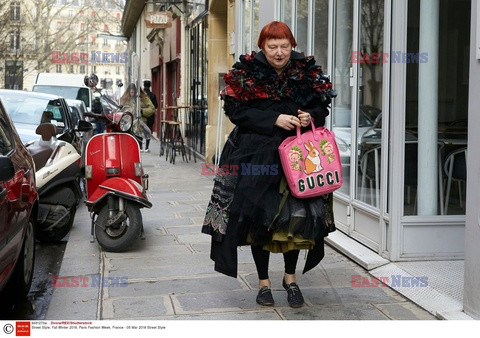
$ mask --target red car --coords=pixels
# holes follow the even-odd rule
[[[0,291],[5,295],[21,298],[28,294],[32,281],[33,276],[35,253],[35,223],[38,206],[38,197],[35,185],[35,172],[34,163],[29,153],[23,145],[12,122],[6,112],[0,99]]]

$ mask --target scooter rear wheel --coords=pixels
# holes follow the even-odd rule
[[[76,210],[76,205],[70,207],[69,215],[67,219],[62,226],[47,231],[39,229],[42,227],[37,227],[38,229],[36,236],[39,241],[43,243],[56,243],[62,240],[69,232],[72,227],[75,218]]]
[[[95,222],[95,234],[98,242],[106,252],[122,252],[128,250],[133,243],[140,237],[142,226],[142,218],[141,213],[137,205],[127,203],[125,210],[126,218],[118,229],[113,229],[106,227],[109,212],[107,203],[104,205],[99,214]],[[104,228],[98,225],[101,224]]]

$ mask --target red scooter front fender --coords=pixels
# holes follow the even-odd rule
[[[101,183],[95,191],[91,194],[86,202],[86,204],[89,210],[95,210],[97,206],[102,204],[106,196],[113,195],[135,202],[145,207],[150,208],[152,207],[152,203],[148,201],[146,194],[143,191],[143,187],[137,182],[133,180],[119,177],[112,177]]]

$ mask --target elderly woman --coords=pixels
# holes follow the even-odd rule
[[[292,307],[302,307],[304,300],[296,281],[296,267],[300,249],[309,250],[303,273],[318,265],[324,255],[324,237],[335,230],[333,218],[331,195],[305,199],[297,199],[290,195],[282,202],[282,190],[285,182],[277,148],[285,138],[294,134],[297,126],[308,127],[313,119],[316,126],[324,126],[331,97],[335,96],[330,82],[313,58],[294,51],[296,42],[288,26],[281,22],[275,21],[266,25],[261,31],[258,42],[261,52],[242,55],[231,71],[225,75],[226,88],[222,92],[225,113],[236,126],[223,149],[220,162],[223,172],[216,176],[212,195],[207,210],[202,232],[212,235],[211,257],[215,262],[215,270],[233,277],[237,277],[237,246],[250,244],[259,279],[259,290],[256,300],[259,305],[274,306],[268,270],[270,252],[283,253],[285,266],[282,284],[286,290],[288,303]],[[255,171],[247,169],[253,167],[260,169]]]

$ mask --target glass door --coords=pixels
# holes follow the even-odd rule
[[[355,198],[375,208],[379,208],[380,194],[380,184],[382,141],[382,112],[383,66],[386,61],[386,55],[383,48],[384,36],[384,0],[361,0],[359,5],[360,15],[358,50],[352,52],[352,60],[358,67],[357,98],[356,134],[357,138],[356,171],[356,191]]]
[[[381,177],[382,138],[386,137],[382,132],[383,83],[384,51],[384,0],[336,0],[334,10],[333,84],[338,94],[332,106],[332,126],[340,152],[343,167],[344,185],[336,194],[335,215],[339,228],[371,248],[378,249],[381,235],[380,226]]]
[[[352,97],[353,75],[352,59],[353,33],[353,16],[354,0],[342,0],[336,1],[334,9],[334,40],[333,73],[333,86],[337,92],[337,97],[333,100],[331,119],[332,125],[332,129],[335,134],[343,167],[343,173],[344,183],[338,192],[342,197],[350,197],[350,174],[352,151]]]

